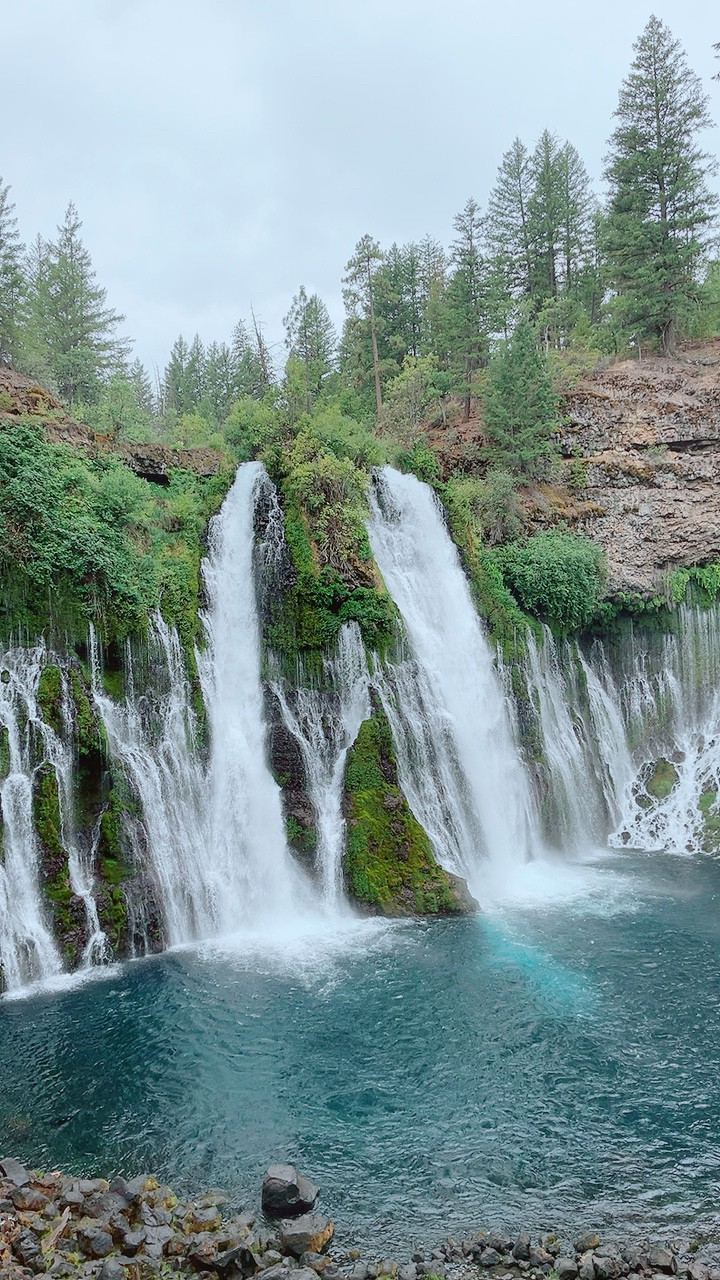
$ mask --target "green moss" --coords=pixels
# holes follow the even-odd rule
[[[720,813],[718,809],[718,793],[714,789],[703,792],[700,797],[699,806],[702,822],[702,848],[709,853],[720,853]]]
[[[398,784],[390,728],[384,713],[377,711],[361,725],[356,741],[348,753],[344,780],[347,818],[347,837],[343,865],[348,892],[359,902],[387,915],[455,913],[465,909],[448,875],[434,860],[427,835],[413,815]]]
[[[53,664],[46,664],[40,674],[37,691],[37,702],[43,719],[47,725],[59,734],[62,730],[62,702],[63,698],[62,675],[59,667]]]
[[[129,811],[128,792],[121,780],[117,780],[111,789],[100,819],[96,855],[96,897],[100,924],[106,934],[115,954],[122,954],[126,949],[128,922],[127,901],[122,887],[132,874],[125,855],[123,836],[123,816]]]
[[[5,725],[0,726],[0,784],[4,781],[8,774],[10,769],[10,754],[9,731]]]
[[[301,654],[309,667],[320,666],[322,653],[331,645],[344,621],[356,620],[368,649],[384,653],[394,637],[397,612],[388,594],[378,580],[377,586],[360,583],[351,585],[341,573],[330,565],[319,567],[306,521],[297,504],[290,500],[285,507],[285,536],[292,568],[292,579],[282,595],[270,601],[265,629],[266,644],[278,655],[286,670],[294,673],[297,657]]]
[[[59,793],[57,780],[54,769],[49,763],[44,763],[35,772],[33,783],[33,820],[40,848],[41,878],[44,892],[50,909],[55,933],[70,964],[77,960],[83,939],[81,906],[74,897],[70,884],[67,852],[62,845]]]
[[[87,690],[80,671],[76,666],[70,666],[67,673],[70,695],[75,709],[75,725],[77,738],[78,750],[81,757],[86,756],[99,752],[101,745],[97,719],[89,698]]]
[[[656,800],[662,801],[668,796],[678,781],[679,776],[676,768],[671,762],[664,758],[660,758],[653,764],[645,782],[645,788],[648,794]]]

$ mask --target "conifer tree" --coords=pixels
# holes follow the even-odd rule
[[[301,286],[298,293],[294,296],[291,307],[283,321],[286,332],[286,344],[290,356],[299,361],[304,372],[306,410],[310,411],[313,402],[321,392],[326,381],[333,371],[337,344],[336,334],[326,306],[317,294],[307,295],[305,287]]]
[[[453,268],[447,291],[446,308],[448,339],[451,361],[456,377],[457,390],[462,394],[466,420],[470,415],[476,374],[485,362],[487,349],[487,328],[485,312],[485,289],[484,264],[481,252],[481,227],[480,208],[471,198],[453,222],[456,236],[451,248],[451,261]]]
[[[9,199],[9,186],[4,184],[0,176],[0,361],[15,362],[19,352],[24,284],[22,265],[23,250],[14,213],[15,206]]]
[[[538,350],[530,321],[523,315],[512,336],[501,345],[490,364],[484,399],[484,421],[490,462],[507,470],[527,476],[541,474],[552,451],[551,436],[557,425],[558,403],[547,362]]]
[[[533,276],[529,221],[529,206],[532,190],[531,162],[527,149],[519,138],[515,138],[512,145],[502,158],[495,186],[490,196],[485,224],[485,234],[492,278],[494,282],[494,309],[500,321],[499,327],[506,328],[517,301],[530,296]]]
[[[106,290],[97,284],[90,256],[80,237],[81,222],[74,204],[69,202],[63,223],[58,227],[58,240],[45,246],[47,255],[41,308],[44,312],[45,334],[51,371],[62,397],[67,401],[93,403],[98,399],[102,383],[112,371],[121,367],[128,347],[127,341],[116,336],[117,326],[125,319],[107,306]]]
[[[348,315],[344,337],[344,343],[346,354],[354,344],[356,353],[358,349],[358,338],[362,339],[363,329],[369,331],[376,413],[380,417],[382,406],[382,397],[377,320],[375,302],[376,276],[384,257],[379,244],[366,234],[357,243],[353,255],[346,265],[346,273],[343,279],[343,295]]]
[[[622,84],[606,169],[610,192],[604,242],[611,281],[616,291],[623,320],[641,336],[658,340],[666,354],[674,351],[677,335],[691,310],[697,291],[698,277],[717,202],[706,181],[713,166],[699,145],[698,134],[711,123],[701,83],[688,65],[684,50],[666,26],[653,15],[634,47],[635,55],[628,78]]]

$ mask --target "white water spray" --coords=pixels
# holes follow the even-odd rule
[[[385,583],[402,616],[413,658],[389,667],[381,695],[393,728],[401,783],[419,820],[429,833],[440,861],[465,877],[480,899],[487,866],[526,861],[532,850],[532,801],[513,736],[510,716],[488,644],[474,608],[456,549],[445,526],[441,509],[428,485],[385,466],[380,472],[371,498],[370,543]]]

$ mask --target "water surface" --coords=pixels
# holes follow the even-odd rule
[[[720,1050],[720,863],[706,859],[620,853],[580,868],[538,869],[508,897],[472,921],[403,924],[365,923],[273,944],[177,952],[126,965],[87,985],[0,1004],[0,1150],[71,1171],[134,1173],[148,1168],[188,1192],[218,1184],[255,1207],[263,1168],[272,1160],[292,1159],[322,1184],[322,1207],[335,1217],[341,1240],[395,1249],[496,1223],[573,1229],[587,1225],[637,1234],[720,1227]]]

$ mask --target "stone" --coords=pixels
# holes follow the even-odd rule
[[[552,1267],[554,1264],[554,1257],[549,1251],[539,1246],[530,1246],[528,1261],[529,1261],[532,1268],[540,1269],[544,1267]]]
[[[674,1274],[677,1270],[677,1261],[675,1257],[669,1250],[658,1247],[653,1247],[648,1252],[648,1261],[649,1265],[654,1271],[669,1274]]]
[[[193,1230],[198,1232],[207,1231],[216,1231],[220,1229],[221,1223],[221,1219],[219,1211],[215,1205],[207,1208],[200,1208],[192,1210],[190,1216],[190,1222]],[[153,1212],[157,1213],[158,1209]]]
[[[302,1254],[299,1260],[302,1267],[307,1267],[319,1274],[324,1273],[331,1264],[331,1259],[326,1255],[309,1251]],[[271,1249],[263,1255],[263,1266],[273,1265],[282,1260],[282,1256]]]
[[[501,1254],[492,1248],[487,1247],[480,1250],[478,1255],[475,1251],[473,1255],[482,1267],[488,1268],[502,1264],[503,1259]]]
[[[595,1270],[596,1280],[617,1280],[617,1277],[621,1276],[626,1269],[621,1258],[611,1252],[596,1251],[593,1256]]]
[[[107,1258],[103,1263],[98,1274],[98,1280],[126,1280],[124,1268],[116,1258]]]
[[[398,1280],[416,1280],[417,1274],[417,1269],[415,1264],[411,1262],[401,1266],[398,1271]]]
[[[367,1280],[367,1267],[365,1263],[361,1261],[356,1261],[349,1272],[349,1280]]]
[[[0,1161],[0,1174],[15,1187],[20,1187],[25,1185],[31,1181],[31,1176],[27,1169],[16,1159],[10,1157]]]
[[[577,1254],[583,1254],[599,1247],[600,1243],[600,1236],[595,1232],[587,1232],[576,1240],[574,1246]]]
[[[309,1213],[316,1203],[320,1189],[291,1165],[279,1164],[269,1166],[264,1177],[262,1187],[262,1209],[269,1217],[284,1218],[293,1217]]]
[[[43,1192],[29,1185],[14,1186],[9,1193],[9,1197],[16,1209],[21,1212],[41,1212],[49,1203],[49,1199]]]
[[[557,1272],[560,1280],[575,1280],[578,1275],[578,1268],[574,1257],[558,1257],[555,1263],[555,1269]]]
[[[86,1256],[95,1259],[105,1258],[112,1250],[113,1242],[111,1234],[98,1225],[78,1228],[76,1236],[79,1247]]]
[[[118,1243],[124,1254],[132,1257],[136,1255],[143,1246],[146,1238],[146,1233],[144,1229],[128,1229],[119,1236]]]
[[[511,1252],[513,1247],[514,1239],[505,1233],[495,1230],[488,1233],[486,1239],[488,1247],[492,1248],[504,1255]]]
[[[514,1243],[512,1250],[513,1257],[518,1261],[529,1261],[530,1247],[530,1237],[528,1231],[523,1228],[518,1235]]]
[[[321,1253],[331,1240],[334,1232],[334,1223],[320,1214],[305,1214],[294,1221],[288,1220],[281,1223],[280,1232],[281,1246],[285,1252],[291,1253],[298,1258],[305,1252]]]
[[[76,1189],[69,1189],[60,1193],[58,1198],[58,1202],[61,1207],[70,1207],[72,1213],[79,1214],[84,1211],[85,1200],[81,1192]]]
[[[595,1268],[592,1251],[581,1254],[578,1263],[578,1272],[579,1280],[595,1280]]]
[[[383,1258],[378,1264],[378,1269],[377,1273],[378,1277],[388,1277],[392,1280],[397,1276],[398,1266],[397,1262],[389,1258]]]
[[[41,1247],[37,1237],[30,1231],[26,1230],[21,1232],[12,1242],[12,1250],[18,1260],[26,1267],[35,1272],[45,1269]]]
[[[687,1268],[687,1273],[689,1280],[709,1280],[709,1269],[707,1265],[699,1260],[693,1260]]]

